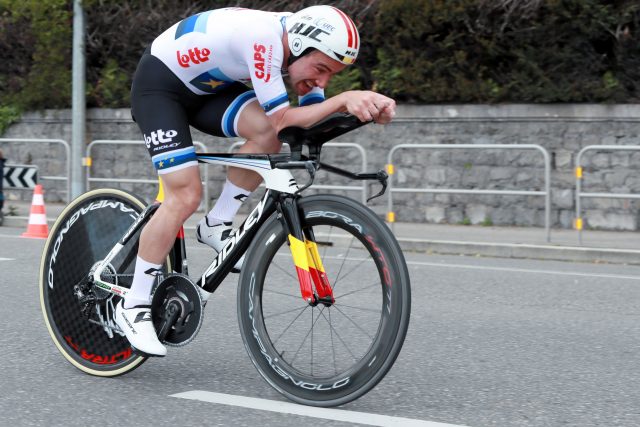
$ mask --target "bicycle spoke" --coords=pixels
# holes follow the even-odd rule
[[[372,259],[371,255],[369,258],[362,259],[359,263],[355,265],[352,269],[343,275],[339,277],[337,277],[335,283],[337,284],[340,280],[344,280],[345,279],[363,264],[370,259]]]
[[[374,283],[363,288],[356,290],[343,294],[338,297],[334,297],[336,301],[345,297],[346,296],[354,294],[360,292],[364,291],[370,288],[379,286],[379,283]]]
[[[305,336],[302,342],[294,355],[293,359],[291,359],[290,363],[293,364],[293,363],[297,357],[298,354],[302,348],[302,347],[311,333],[315,324],[320,317],[321,314],[325,307],[324,306],[320,309],[320,313],[316,319],[312,324],[310,329]],[[312,311],[312,316],[313,314],[313,309]]]
[[[283,315],[297,311],[302,309],[300,307],[296,307],[296,308],[289,310],[277,313],[271,314],[267,316],[263,316],[265,320],[266,319],[272,318],[274,317]]]
[[[302,314],[302,313],[310,306],[306,305],[300,310],[300,313],[294,318],[280,335],[274,340],[273,341],[274,346],[277,342],[283,335],[291,326]]]
[[[285,292],[275,291],[270,289],[266,289],[263,291],[267,292],[280,295],[298,299],[300,298],[300,295],[291,294],[283,293]]]
[[[340,335],[336,329],[330,324],[330,329],[335,332],[335,334],[340,341],[347,350],[350,353],[354,360],[358,361],[358,358],[351,350],[344,340]],[[323,318],[324,316],[326,321],[326,316],[323,315]]]
[[[339,307],[335,306],[333,307],[346,318],[357,328],[366,335],[373,340],[374,337],[373,337],[353,320],[353,319],[345,314]]]
[[[276,267],[279,270],[294,280],[298,281],[298,277],[293,275],[290,268],[286,269],[282,267],[278,264],[276,263],[272,263],[272,266]],[[289,258],[287,259],[291,259],[291,254],[283,254],[281,255]]]
[[[342,303],[341,302],[340,307],[346,307],[358,310],[365,311],[369,312],[380,313],[380,310],[377,310],[369,308],[365,308],[348,305]]]
[[[334,279],[331,283],[333,283],[333,290],[335,291],[336,288],[338,284],[338,279],[346,262],[353,243],[354,238],[352,235],[349,245],[343,258],[340,267],[337,272]]]
[[[328,319],[330,335],[331,339],[332,353],[333,359],[334,369],[336,376],[338,373],[337,364],[335,350],[335,346],[333,336],[333,326],[331,320],[331,310],[328,310],[328,315],[329,319]]]

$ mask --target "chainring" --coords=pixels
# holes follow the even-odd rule
[[[152,316],[155,329],[160,330],[165,317],[165,312],[171,303],[180,307],[180,314],[164,338],[163,343],[169,346],[176,347],[184,346],[193,340],[202,326],[204,310],[200,292],[198,286],[187,276],[180,274],[169,274],[157,286],[152,298]]]

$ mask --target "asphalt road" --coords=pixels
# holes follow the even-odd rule
[[[640,267],[616,265],[428,255],[408,252],[413,294],[411,325],[402,352],[389,374],[371,393],[339,409],[348,420],[363,423],[381,422],[374,414],[389,416],[381,424],[409,425],[398,417],[459,426],[640,426],[640,371]],[[237,325],[235,301],[237,275],[227,279],[206,307],[204,326],[195,341],[181,349],[170,349],[167,358],[150,360],[133,372],[114,379],[95,378],[77,370],[58,353],[44,325],[38,294],[38,267],[44,241],[19,238],[22,229],[2,227],[0,231],[0,404],[2,425],[45,425],[49,426],[112,425],[166,426],[235,425],[246,426],[355,425],[351,422],[336,421],[336,411],[313,411],[278,403],[286,401],[261,378],[246,355]],[[192,273],[204,270],[210,252],[190,240],[188,247]],[[197,391],[200,396],[226,397],[227,404],[177,398],[176,394]],[[261,402],[263,409],[257,409],[253,402]]]

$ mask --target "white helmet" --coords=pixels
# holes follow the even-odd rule
[[[335,7],[324,5],[319,5],[303,9],[291,15],[286,18],[286,28],[288,35],[288,44],[291,52],[290,63],[299,58],[307,49],[312,48],[320,51],[344,64],[349,65],[354,63],[358,53],[360,41],[358,31],[352,20],[343,12]]]

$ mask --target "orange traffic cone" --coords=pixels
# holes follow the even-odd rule
[[[21,235],[22,237],[35,238],[47,238],[49,232],[46,218],[42,186],[39,184],[35,186],[30,213],[27,231]]]

